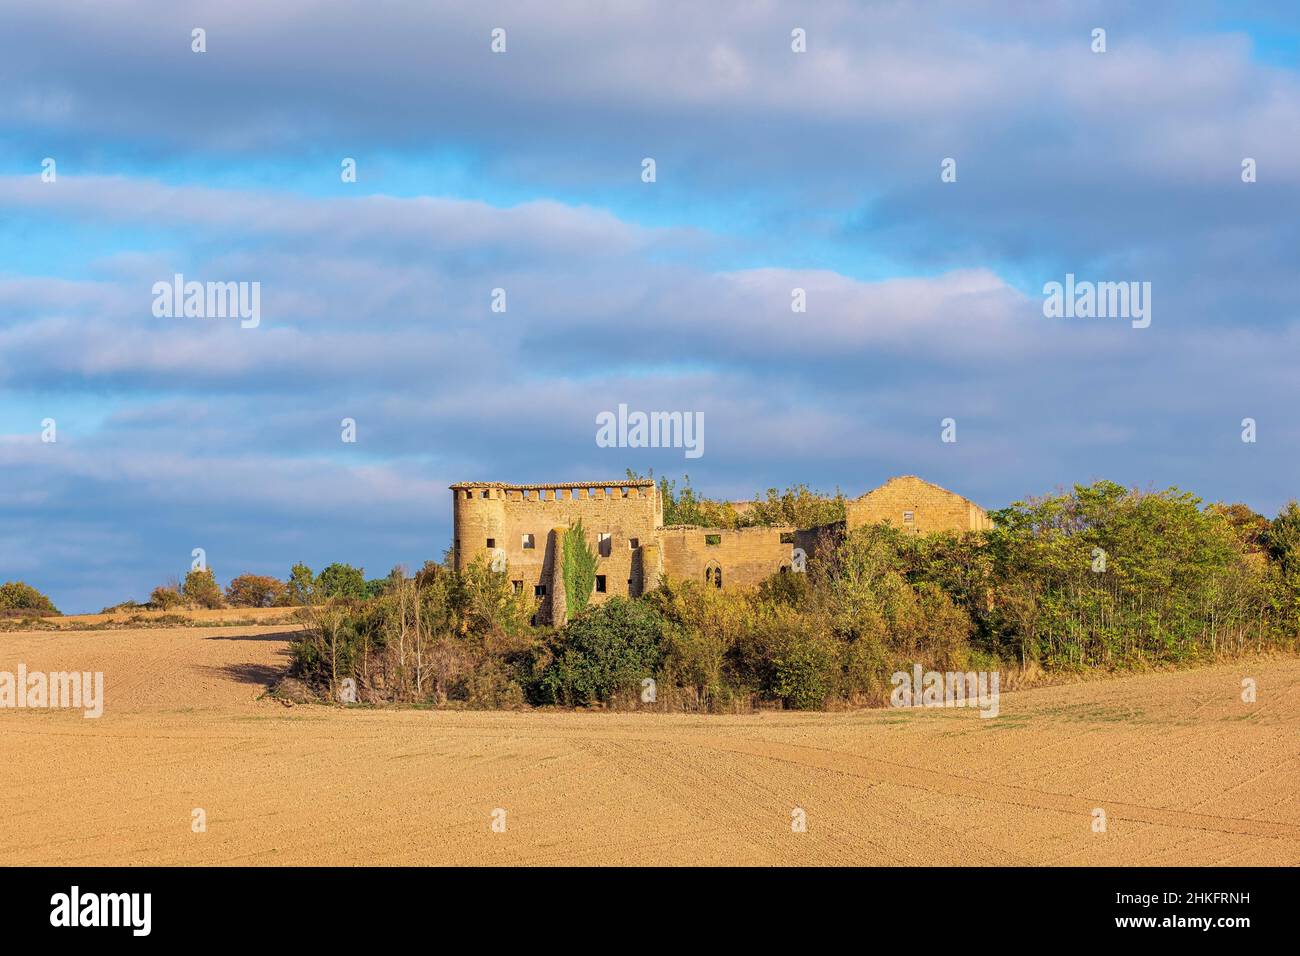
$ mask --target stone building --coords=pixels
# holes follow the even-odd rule
[[[930,482],[910,475],[892,478],[879,487],[846,504],[846,524],[849,529],[872,523],[890,523],[906,531],[922,534],[944,531],[976,531],[990,529],[991,521],[983,508],[967,499]]]
[[[454,534],[453,563],[460,570],[478,557],[508,572],[516,592],[530,591],[539,601],[539,618],[558,624],[564,622],[566,602],[563,595],[563,537],[580,519],[588,542],[598,559],[592,603],[601,603],[613,595],[637,596],[655,587],[663,574],[674,579],[696,579],[719,588],[753,587],[778,570],[792,568],[799,550],[811,554],[818,532],[852,529],[866,523],[887,521],[919,533],[941,530],[978,530],[990,526],[985,512],[967,499],[912,476],[895,479],[847,504],[845,525],[822,530],[767,526],[732,529],[663,526],[662,498],[653,480],[511,484],[496,482],[463,482],[452,485]]]

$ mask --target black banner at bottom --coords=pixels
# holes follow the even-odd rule
[[[1285,914],[1296,870],[1244,868],[1022,869],[991,868],[871,869],[554,869],[188,868],[0,869],[0,912],[7,942],[75,936],[79,942],[144,940],[369,945],[395,933],[453,932],[533,941],[652,945],[651,933],[664,945],[718,941],[771,943],[789,934],[807,939],[865,930],[876,943],[892,937],[891,930],[940,945],[971,944],[1050,931],[1055,939],[1124,938],[1185,941],[1192,936],[1227,944],[1259,929],[1276,934],[1294,921],[1294,913]],[[673,935],[689,924],[689,937]]]

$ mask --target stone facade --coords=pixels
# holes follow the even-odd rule
[[[636,596],[656,586],[661,577],[699,580],[720,588],[754,587],[774,572],[791,567],[798,548],[810,555],[826,529],[756,527],[730,530],[689,527],[664,527],[661,496],[653,480],[573,483],[511,484],[495,482],[465,482],[452,485],[454,533],[453,563],[460,570],[478,557],[508,572],[516,591],[531,592],[539,601],[539,619],[558,624],[564,623],[563,540],[566,530],[581,520],[587,542],[598,558],[596,589],[590,601],[600,603],[615,595]],[[895,479],[847,504],[847,529],[870,522],[889,521],[919,533],[940,530],[975,530],[989,526],[986,512],[963,497],[911,476]]]
[[[719,587],[754,587],[779,569],[791,566],[795,545],[795,529],[791,527],[755,527],[736,529],[711,529],[695,527],[670,527],[659,530],[659,541],[663,555],[663,571],[669,578],[702,580]]]
[[[597,590],[592,599],[597,604],[614,594],[639,595],[647,586],[640,573],[642,547],[653,542],[662,521],[662,501],[653,481],[539,484],[461,483],[453,485],[454,563],[459,570],[480,556],[489,562],[504,562],[516,590],[529,590],[541,601],[541,618],[551,621],[556,579],[562,580],[562,536],[565,529],[581,520],[589,544],[599,558]],[[657,575],[648,586],[657,584]]]
[[[849,530],[870,523],[889,523],[918,535],[942,531],[975,531],[988,529],[992,525],[986,511],[966,498],[911,475],[892,478],[881,486],[846,504],[846,525]]]

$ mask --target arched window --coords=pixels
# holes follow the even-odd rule
[[[718,589],[722,589],[722,571],[721,567],[715,564],[710,564],[706,569],[705,577],[707,583]]]

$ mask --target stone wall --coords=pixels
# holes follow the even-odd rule
[[[795,545],[795,529],[791,527],[756,527],[731,530],[690,527],[662,528],[658,537],[663,556],[664,573],[671,578],[681,580],[713,581],[705,575],[711,569],[721,569],[723,589],[755,586],[781,568],[790,566]]]
[[[720,571],[723,589],[754,587],[775,572],[791,566],[796,547],[811,557],[831,546],[847,531],[868,523],[887,522],[914,533],[977,530],[991,526],[985,510],[961,496],[911,475],[892,480],[846,505],[846,522],[824,528],[760,527],[731,530],[690,527],[662,528],[662,501],[653,480],[543,484],[467,483],[453,484],[454,564],[460,570],[480,556],[489,563],[502,561],[516,589],[539,598],[539,620],[562,622],[562,542],[564,531],[581,520],[588,545],[597,556],[597,586],[590,603],[600,604],[615,595],[636,596],[657,586],[661,576],[714,583]]]
[[[592,594],[591,602],[600,603],[612,596],[641,594],[640,560],[634,560],[636,550],[652,541],[663,517],[659,492],[652,481],[631,482],[534,484],[462,483],[453,486],[454,564],[460,570],[481,555],[488,563],[501,552],[510,578],[519,589],[542,598],[542,620],[549,620],[553,585],[552,575],[556,558],[553,529],[570,527],[581,520],[588,545],[598,557],[597,575],[603,576],[604,590]],[[525,535],[532,535],[532,547],[525,547]],[[657,573],[648,586],[657,584]]]
[[[905,530],[920,534],[942,531],[962,531],[987,529],[991,523],[984,509],[965,498],[943,488],[913,476],[904,476],[891,479],[878,488],[846,504],[846,523],[849,530],[866,524],[887,522]]]

